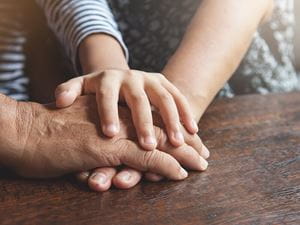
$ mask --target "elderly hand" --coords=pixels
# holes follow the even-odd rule
[[[186,143],[184,146],[176,148],[170,144],[165,131],[162,126],[163,124],[160,117],[157,113],[153,113],[155,135],[158,142],[158,150],[166,152],[174,157],[183,165],[187,168],[199,171],[205,170],[207,166],[206,160],[209,156],[209,151],[202,143],[200,138],[196,135],[191,135],[182,127],[181,127]],[[118,188],[123,189],[128,189],[133,187],[141,181],[143,175],[148,180],[154,182],[162,180],[165,177],[149,172],[143,173],[136,169],[126,167],[119,170],[115,167],[103,167],[88,171],[82,172],[77,174],[77,178],[80,182],[87,183],[92,190],[101,192],[109,189],[113,185]],[[120,106],[119,112],[122,119],[121,122],[121,133],[126,132],[128,137],[132,137],[130,138],[137,141],[137,138],[129,110]]]
[[[181,167],[180,163],[187,168],[202,170],[206,169],[206,162],[198,153],[195,149],[202,149],[201,141],[197,143],[198,147],[189,146],[185,145],[177,148],[170,149],[172,153],[163,152],[156,149],[153,151],[143,151],[136,143],[136,136],[132,125],[129,127],[127,119],[130,115],[126,108],[120,108],[120,116],[122,127],[118,135],[113,138],[108,139],[101,132],[95,101],[95,97],[90,96],[80,97],[71,107],[57,110],[53,105],[41,105],[33,103],[18,103],[16,112],[14,126],[15,135],[9,135],[16,138],[8,142],[9,151],[4,154],[2,159],[5,165],[13,169],[19,174],[26,177],[30,177],[43,178],[60,176],[69,173],[88,170],[99,167],[115,167],[121,165],[125,165],[140,171],[150,172],[155,173],[173,180],[181,180],[187,177],[187,172]],[[159,140],[158,146],[162,148],[167,143],[165,135],[162,135],[161,129],[157,127],[157,136]]]

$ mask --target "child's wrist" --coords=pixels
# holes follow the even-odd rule
[[[79,60],[84,74],[85,74],[108,69],[129,69],[126,58],[124,54],[123,50],[120,44],[116,39],[109,35],[105,34],[94,34],[89,36],[83,40],[79,47]]]
[[[204,113],[207,107],[210,102],[209,98],[209,94],[207,94],[204,90],[198,91],[196,93],[190,88],[191,87],[182,83],[185,83],[177,80],[168,79],[170,78],[167,76],[166,76],[169,81],[184,95],[189,103],[194,116],[194,119],[198,122]]]

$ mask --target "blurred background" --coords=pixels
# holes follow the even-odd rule
[[[296,59],[296,65],[299,72],[300,72],[300,1],[298,0],[295,1],[296,9],[295,7],[296,21],[296,34],[295,43]]]

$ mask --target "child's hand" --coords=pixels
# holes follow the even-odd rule
[[[106,70],[103,72],[99,72],[72,79],[58,86],[55,93],[57,107],[66,107],[71,105],[78,96],[85,94],[96,94],[99,115],[103,132],[107,136],[112,137],[116,135],[119,131],[118,101],[126,102],[131,111],[132,117],[141,146],[148,150],[155,149],[157,144],[155,139],[152,116],[151,105],[157,108],[164,122],[170,142],[175,146],[180,146],[185,142],[180,128],[180,120],[188,131],[193,134],[198,131],[197,124],[194,119],[189,104],[186,99],[175,86],[168,81],[162,74],[154,73],[150,73],[134,70]]]

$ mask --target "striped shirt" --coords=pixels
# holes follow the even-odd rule
[[[21,18],[19,13],[18,4],[18,0],[3,0],[0,4],[0,92],[6,95],[19,100],[24,100],[28,99],[27,87],[28,83],[28,78],[24,76],[24,70],[25,60],[24,47],[26,40],[25,35],[19,22]]]
[[[128,52],[109,6],[106,0],[35,0],[43,10],[48,22],[48,24],[57,36],[73,64],[76,71],[80,74],[80,66],[77,62],[77,51],[79,46],[83,39],[92,34],[99,33],[105,33],[115,38],[122,46],[127,59],[128,59]],[[28,100],[27,86],[29,81],[24,72],[24,68],[26,57],[24,51],[24,47],[26,40],[26,35],[22,30],[19,22],[21,18],[19,14],[18,3],[19,0],[2,0],[0,4],[0,92],[18,100]]]

